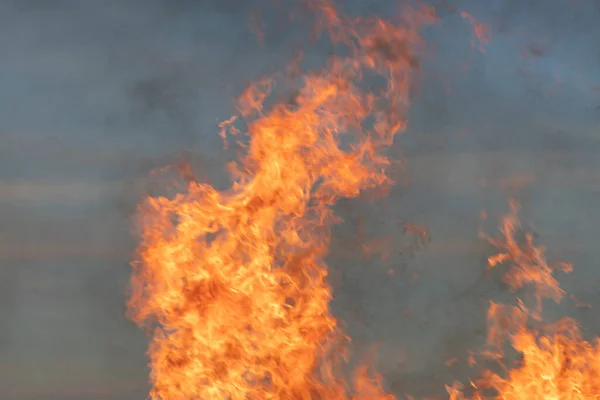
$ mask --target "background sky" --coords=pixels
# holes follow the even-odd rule
[[[232,101],[248,82],[280,68],[295,52],[293,33],[285,29],[284,13],[266,0],[78,0],[7,0],[0,2],[0,267],[0,399],[142,399],[148,391],[144,333],[124,318],[125,291],[134,244],[131,234],[131,215],[151,169],[170,163],[185,149],[198,170],[218,183],[228,156],[222,155],[216,124],[232,114]],[[507,207],[503,182],[517,176],[528,184],[519,194],[524,207],[523,216],[552,254],[575,261],[575,272],[563,280],[564,288],[592,305],[600,302],[595,252],[600,230],[600,67],[600,4],[591,0],[465,0],[439,6],[440,23],[425,30],[430,52],[421,93],[411,109],[409,130],[391,151],[406,155],[411,183],[394,188],[386,209],[355,200],[343,202],[339,209],[348,223],[338,229],[331,262],[335,295],[334,310],[347,324],[358,354],[376,341],[383,350],[378,365],[391,391],[419,395],[443,393],[443,384],[465,376],[464,360],[450,369],[443,363],[450,357],[464,358],[466,349],[475,349],[485,333],[485,297],[503,296],[500,284],[480,278],[491,249],[477,238],[480,210],[486,209],[494,221]],[[363,218],[370,233],[394,233],[405,220],[428,227],[432,239],[428,248],[413,256],[395,254],[390,266],[346,252],[344,242]],[[492,28],[492,39],[484,55],[471,45],[473,29],[455,10],[468,12]],[[386,0],[341,1],[354,13],[397,14],[399,3]],[[557,311],[579,318],[587,335],[600,335],[600,320],[592,318],[594,311],[575,308],[567,303]],[[262,46],[249,29],[249,15],[259,10],[271,33]]]

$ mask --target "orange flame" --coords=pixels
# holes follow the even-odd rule
[[[513,291],[527,284],[533,286],[536,300],[535,310],[531,310],[519,299],[517,307],[492,303],[488,312],[489,331],[487,340],[490,348],[482,354],[502,363],[504,358],[503,345],[507,338],[512,347],[521,357],[520,361],[504,375],[487,369],[474,387],[476,392],[471,399],[523,400],[538,399],[567,400],[585,400],[598,399],[600,392],[600,339],[591,344],[583,339],[577,323],[568,317],[549,324],[541,323],[541,301],[546,297],[560,302],[564,293],[553,275],[553,270],[545,259],[543,248],[534,246],[532,235],[526,233],[523,245],[515,238],[519,222],[517,218],[518,204],[511,200],[511,213],[503,218],[501,226],[502,239],[488,239],[503,252],[489,259],[489,263],[492,267],[504,262],[510,262],[511,266],[503,280]],[[446,388],[451,400],[465,399],[460,383]],[[571,269],[570,264],[562,263],[562,269],[567,272]],[[483,390],[492,390],[496,395],[484,395]]]
[[[526,318],[515,322],[514,331],[510,336],[511,345],[522,356],[522,361],[503,378],[498,374],[487,371],[480,386],[495,390],[499,394],[493,398],[505,400],[551,399],[562,400],[586,400],[597,399],[600,392],[600,340],[596,339],[594,344],[584,341],[575,321],[567,318],[537,330],[526,327]]]
[[[531,285],[534,289],[537,311],[541,312],[541,303],[543,298],[552,298],[556,303],[562,300],[564,293],[555,277],[553,276],[554,270],[559,269],[565,272],[571,272],[572,266],[568,263],[560,263],[551,266],[545,258],[545,248],[533,245],[533,234],[525,232],[522,245],[517,239],[518,231],[521,227],[517,215],[520,206],[515,200],[510,201],[511,212],[506,216],[502,218],[500,230],[503,235],[499,238],[492,238],[481,235],[502,252],[488,258],[488,264],[491,269],[501,263],[510,263],[510,268],[503,277],[503,281],[514,291],[522,288],[526,285]]]
[[[152,329],[151,357],[151,397],[156,400],[189,399],[225,399],[229,400],[284,399],[391,399],[381,388],[379,377],[371,378],[363,367],[357,372],[352,390],[344,382],[340,365],[346,340],[328,306],[332,297],[323,256],[327,253],[331,225],[339,221],[330,208],[338,198],[356,196],[363,189],[391,183],[384,170],[389,163],[382,151],[391,144],[395,134],[403,129],[414,72],[419,72],[418,53],[423,44],[418,34],[419,26],[434,19],[429,9],[411,13],[399,26],[377,19],[350,19],[337,12],[328,1],[312,1],[308,4],[321,15],[319,27],[328,29],[333,41],[344,46],[348,56],[332,58],[325,69],[304,76],[303,85],[292,102],[280,103],[270,108],[264,103],[276,81],[266,79],[250,87],[238,100],[239,116],[245,120],[249,142],[246,155],[232,170],[234,184],[230,190],[220,192],[211,186],[188,181],[187,190],[171,198],[151,197],[140,208],[141,243],[138,250],[140,261],[135,264],[129,308],[135,321]],[[366,73],[386,79],[386,86],[378,93],[365,90],[360,83]],[[225,134],[236,134],[234,118],[222,124]]]

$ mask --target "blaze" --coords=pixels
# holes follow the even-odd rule
[[[396,397],[384,391],[379,374],[362,365],[348,378],[346,359],[349,340],[328,308],[332,297],[325,263],[332,225],[341,221],[332,211],[337,199],[357,196],[363,191],[393,184],[387,170],[391,162],[385,153],[398,133],[404,131],[406,114],[417,79],[424,42],[418,34],[421,26],[434,21],[432,9],[408,10],[397,24],[375,18],[350,18],[334,8],[330,0],[306,0],[307,7],[317,16],[314,34],[326,33],[337,52],[322,68],[301,75],[299,61],[288,67],[289,76],[259,80],[240,95],[237,114],[220,124],[221,136],[226,140],[237,135],[245,152],[238,162],[230,165],[232,187],[224,191],[196,181],[190,170],[184,171],[185,188],[173,196],[149,197],[139,206],[140,241],[131,284],[132,293],[128,304],[132,319],[150,331],[151,399],[156,400],[359,400],[392,400]],[[511,202],[511,213],[501,221],[500,237],[484,236],[499,252],[488,259],[488,269],[508,265],[503,281],[514,293],[533,293],[533,302],[518,298],[515,305],[490,304],[487,348],[478,356],[496,361],[503,373],[487,370],[471,384],[470,398],[458,382],[447,389],[450,400],[471,399],[524,400],[587,400],[600,398],[600,342],[585,341],[576,322],[567,318],[547,324],[541,311],[544,298],[560,302],[565,295],[553,273],[558,269],[568,272],[572,267],[568,263],[549,264],[543,248],[535,245],[531,233],[519,238],[518,203]],[[489,29],[464,11],[461,16],[472,24],[481,47],[489,41]],[[280,83],[294,87],[293,95],[279,102],[273,90]],[[504,349],[508,343],[521,357],[510,369]],[[426,229],[407,224],[405,230],[418,233],[424,242],[429,239]],[[469,365],[476,365],[475,355],[469,355]],[[449,368],[458,360],[454,357],[446,361]]]
[[[481,354],[485,357],[497,361],[504,374],[487,369],[476,383],[471,384],[476,393],[469,399],[526,400],[536,399],[561,400],[588,400],[600,398],[600,338],[591,343],[584,339],[576,321],[567,317],[547,324],[542,317],[542,301],[549,298],[559,303],[565,294],[553,274],[556,269],[571,272],[570,263],[559,263],[552,265],[546,260],[544,248],[533,244],[533,235],[526,233],[520,241],[518,235],[520,226],[517,214],[520,205],[514,200],[510,202],[511,212],[501,220],[500,228],[502,235],[498,238],[486,238],[501,251],[488,259],[489,267],[496,267],[503,263],[509,264],[503,280],[512,291],[528,288],[534,294],[532,306],[519,298],[514,306],[492,303],[488,311],[488,349]],[[508,368],[504,349],[506,341],[520,357],[512,368]],[[451,400],[466,399],[462,391],[462,385],[456,384],[447,388]]]
[[[409,12],[398,25],[378,19],[352,19],[336,11],[328,1],[311,1],[307,4],[319,15],[317,29],[328,32],[332,42],[343,49],[342,56],[333,56],[324,68],[305,74],[291,101],[278,102],[269,108],[266,103],[277,80],[264,78],[244,92],[238,102],[238,114],[221,125],[224,137],[240,133],[235,120],[243,120],[247,136],[246,153],[239,163],[231,166],[233,186],[225,192],[189,179],[186,189],[172,197],[150,197],[139,207],[141,239],[138,251],[139,261],[135,263],[129,307],[133,319],[151,330],[151,396],[154,400],[193,399],[393,399],[382,390],[377,374],[369,374],[366,367],[359,368],[349,386],[344,379],[343,363],[347,340],[329,309],[332,292],[327,280],[326,256],[332,224],[339,221],[331,209],[338,198],[357,196],[362,190],[392,183],[385,171],[389,163],[384,151],[405,125],[405,114],[419,65],[418,56],[424,44],[417,33],[422,24],[434,20],[430,9]],[[367,90],[362,78],[385,83],[380,89]]]
[[[576,321],[568,318],[534,329],[527,326],[525,318],[517,318],[511,327],[513,332],[509,336],[510,344],[522,357],[521,362],[504,377],[489,371],[484,376],[481,385],[495,390],[498,394],[494,399],[513,400],[545,399],[556,400],[585,400],[598,399],[600,395],[600,342],[597,338],[594,343],[584,341]]]

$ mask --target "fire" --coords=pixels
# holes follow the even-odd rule
[[[538,399],[563,400],[583,400],[598,399],[600,395],[600,338],[593,343],[583,340],[577,321],[567,318],[551,323],[545,323],[542,318],[542,300],[548,298],[560,303],[564,294],[553,274],[555,268],[569,273],[572,266],[568,263],[559,263],[553,268],[545,258],[543,248],[534,245],[532,235],[526,233],[523,241],[517,239],[519,224],[517,213],[519,207],[517,201],[511,201],[511,212],[501,220],[501,238],[488,238],[501,252],[489,258],[489,267],[495,267],[502,263],[508,263],[509,267],[503,281],[514,291],[530,286],[534,294],[533,309],[519,298],[516,306],[491,303],[488,313],[489,328],[487,341],[489,348],[482,355],[497,361],[502,368],[505,363],[504,344],[508,341],[511,347],[520,355],[520,359],[514,367],[502,374],[487,369],[477,384],[472,384],[475,392],[471,399],[523,400]],[[462,391],[462,385],[456,384],[447,388],[451,400],[466,399]],[[486,390],[495,394],[487,396],[483,394]]]
[[[573,269],[570,263],[564,262],[550,265],[545,256],[545,248],[534,245],[533,235],[527,232],[524,233],[523,244],[518,243],[517,237],[518,231],[521,227],[518,218],[519,204],[514,200],[510,200],[510,206],[511,210],[509,214],[501,219],[500,230],[503,235],[499,238],[492,238],[482,234],[492,245],[501,250],[501,252],[488,258],[488,267],[492,268],[506,262],[510,263],[510,267],[503,277],[503,281],[511,290],[515,291],[529,285],[533,288],[537,311],[541,312],[543,298],[550,298],[556,302],[560,302],[565,294],[553,274],[557,268],[565,272],[569,272]]]
[[[510,336],[511,345],[522,357],[521,365],[508,372],[508,377],[504,378],[495,373],[487,372],[483,381],[485,385],[499,393],[495,398],[505,400],[551,399],[556,400],[582,400],[597,399],[600,394],[600,340],[596,340],[593,344],[583,340],[576,322],[567,318],[536,330],[529,328],[525,325],[526,318],[514,320],[513,332]]]
[[[359,367],[350,389],[343,378],[344,351],[347,340],[328,308],[332,295],[323,258],[327,252],[331,225],[339,221],[330,208],[338,198],[357,196],[362,190],[392,183],[385,170],[389,163],[383,151],[392,143],[395,134],[404,129],[406,110],[419,66],[418,55],[424,44],[417,33],[421,25],[434,19],[429,9],[409,13],[399,26],[377,19],[351,19],[336,11],[328,1],[310,1],[309,6],[321,16],[317,28],[328,31],[333,42],[344,47],[344,55],[331,58],[325,68],[306,75],[292,101],[280,102],[270,108],[264,104],[276,82],[265,79],[250,87],[238,100],[239,115],[222,124],[225,136],[238,134],[236,118],[244,119],[248,138],[246,157],[231,168],[234,182],[230,190],[220,191],[207,184],[190,181],[185,190],[172,198],[151,197],[139,208],[141,240],[138,250],[139,262],[135,264],[129,308],[135,321],[151,329],[151,397],[156,400],[185,399],[393,399],[381,389],[379,378]],[[360,81],[364,77],[386,81],[378,92],[366,90]]]
[[[431,8],[407,12],[398,25],[375,18],[351,18],[337,11],[328,0],[311,0],[306,3],[318,17],[315,33],[325,32],[339,51],[323,68],[303,75],[300,88],[284,101],[273,101],[273,88],[282,81],[297,87],[299,64],[291,65],[287,79],[263,79],[248,88],[238,99],[238,114],[220,124],[223,139],[242,134],[236,124],[240,119],[246,128],[245,157],[231,166],[232,188],[221,191],[195,180],[190,170],[185,172],[186,189],[171,197],[149,197],[139,208],[140,243],[132,281],[129,308],[133,319],[150,330],[151,399],[155,400],[204,399],[243,400],[340,400],[352,399],[389,400],[396,398],[383,390],[380,377],[362,364],[347,383],[345,363],[349,340],[328,308],[333,294],[327,280],[326,257],[332,225],[340,221],[331,208],[340,197],[355,197],[365,190],[393,184],[386,171],[391,162],[384,153],[404,127],[407,109],[420,67],[420,54],[425,45],[418,32],[422,25],[435,20]],[[488,315],[488,347],[479,355],[497,361],[506,373],[489,370],[470,384],[473,394],[467,398],[460,383],[447,388],[450,399],[547,400],[577,400],[600,399],[600,342],[585,342],[575,321],[567,318],[548,325],[542,318],[542,300],[561,301],[565,294],[554,275],[555,269],[570,270],[569,263],[550,264],[529,233],[519,240],[518,203],[511,202],[511,213],[501,221],[501,237],[483,236],[500,251],[489,259],[489,269],[509,264],[504,283],[516,293],[533,288],[533,305],[520,298],[515,306],[492,303]],[[462,17],[472,23],[481,46],[490,41],[488,28],[463,11]],[[507,342],[522,357],[510,370],[503,350]],[[427,230],[407,223],[405,230],[418,233],[423,241],[429,240]],[[479,365],[471,353],[468,358],[469,365]],[[453,357],[446,362],[449,368],[459,359]]]

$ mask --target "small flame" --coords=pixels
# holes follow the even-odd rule
[[[543,323],[542,318],[542,300],[546,298],[559,302],[565,294],[552,274],[558,268],[550,266],[544,255],[544,248],[533,245],[533,235],[526,233],[524,242],[517,240],[516,235],[520,226],[517,216],[519,205],[513,199],[510,213],[502,219],[501,227],[502,237],[488,240],[502,251],[489,259],[489,266],[494,267],[501,263],[510,262],[510,267],[503,280],[513,291],[528,285],[535,292],[535,302],[533,310],[519,299],[516,306],[491,303],[488,313],[488,350],[482,352],[483,356],[497,361],[503,366],[504,355],[503,348],[506,339],[522,358],[505,376],[487,369],[474,387],[476,392],[470,399],[524,400],[537,399],[566,400],[590,400],[599,398],[600,388],[600,340],[596,339],[593,344],[583,339],[576,321],[569,318],[564,318],[553,323]],[[451,400],[467,399],[459,383],[447,388]],[[571,270],[571,264],[561,263],[557,267],[567,273]],[[491,390],[497,394],[493,396],[483,396],[482,390]]]
[[[541,303],[543,298],[550,298],[558,303],[562,300],[564,293],[553,274],[556,268],[568,273],[572,269],[570,263],[559,263],[551,266],[546,259],[544,247],[534,245],[534,235],[528,232],[520,232],[521,227],[518,218],[519,204],[514,200],[510,200],[510,206],[511,210],[509,214],[502,218],[500,229],[502,236],[498,238],[493,238],[482,235],[495,247],[501,251],[497,254],[488,258],[488,266],[492,268],[504,263],[510,263],[510,268],[503,277],[503,281],[511,290],[516,291],[530,284],[534,289],[537,311],[541,312]],[[520,244],[517,237],[518,233],[524,233]]]

